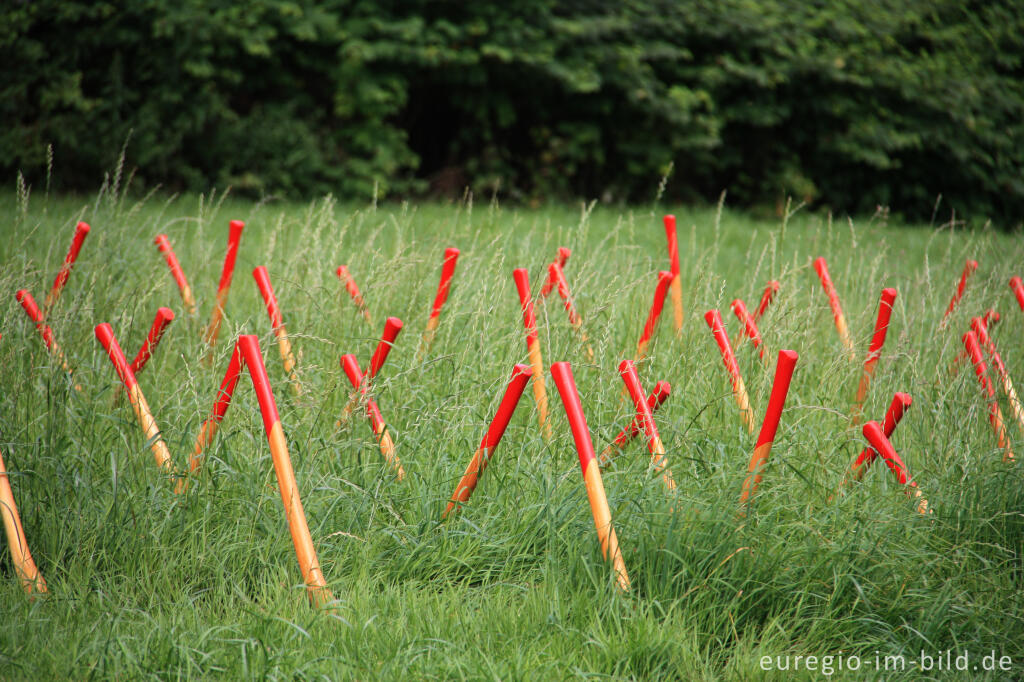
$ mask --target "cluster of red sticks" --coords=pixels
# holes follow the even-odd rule
[[[209,417],[203,422],[193,449],[187,473],[178,471],[136,379],[155,350],[175,313],[162,306],[134,361],[128,363],[109,324],[96,325],[96,337],[108,353],[158,465],[174,479],[176,493],[185,492],[228,409],[244,362],[258,398],[289,529],[311,603],[321,606],[334,600],[322,574],[304,513],[279,414],[256,335],[239,335]],[[652,464],[670,494],[676,487],[653,415],[672,392],[667,381],[658,381],[649,396],[644,390],[635,364],[646,356],[668,292],[672,293],[676,334],[684,322],[675,219],[670,215],[664,217],[670,269],[658,273],[653,303],[639,339],[634,360],[622,360],[618,369],[636,414],[600,456],[596,456],[570,364],[558,361],[549,367],[570,423],[603,556],[612,563],[618,587],[628,591],[630,582],[614,530],[601,476],[601,467],[609,463],[616,452],[644,431]],[[470,498],[506,429],[528,381],[532,378],[540,426],[545,439],[552,437],[538,330],[527,269],[512,271],[522,310],[530,365],[516,364],[496,415],[441,516],[446,518]],[[400,482],[406,475],[372,392],[372,381],[380,371],[404,324],[390,316],[365,372],[353,354],[344,354],[339,361],[354,390],[342,418],[361,404],[384,459]],[[951,371],[969,357],[988,400],[989,417],[1005,460],[1013,460],[1004,422],[981,348],[989,354],[997,377],[1012,406],[1015,417],[1024,430],[1024,411],[988,330],[1000,315],[991,309],[983,316],[971,318],[971,330],[963,336],[965,351],[954,360]],[[896,393],[881,425],[871,420],[861,428],[868,445],[855,459],[840,487],[851,478],[859,480],[873,461],[880,456],[923,514],[929,506],[889,439],[912,399],[907,393]],[[770,396],[740,495],[741,514],[745,513],[757,490],[770,455],[798,357],[796,351],[780,349]],[[27,592],[46,592],[46,584],[29,552],[3,464],[0,457],[0,508],[17,572]],[[66,372],[73,372],[45,319],[68,279],[90,226],[79,222],[70,250],[41,311],[26,289],[15,295],[35,324],[48,349]],[[888,288],[882,290],[877,319],[853,403],[852,422],[857,425],[886,338],[897,290]],[[720,312],[710,309],[704,316],[721,353],[743,425],[752,433],[756,427],[750,400]],[[295,358],[266,267],[253,270],[293,393],[302,394]],[[231,220],[226,255],[210,321],[203,330],[210,362],[223,318],[244,223]],[[562,246],[548,267],[540,301],[556,290],[591,363],[595,357],[563,270],[572,252]],[[741,326],[736,345],[748,337],[763,362],[766,353],[758,325],[781,286],[770,280],[753,315],[739,298],[730,305]],[[452,282],[460,250],[451,248],[445,250],[439,286],[417,354],[421,360],[429,353]],[[852,360],[857,356],[838,297],[823,257],[813,262],[825,290],[841,342]],[[196,315],[196,300],[166,234],[154,240],[168,264],[188,315]],[[372,324],[370,310],[346,265],[340,265],[336,273],[366,322]],[[945,327],[978,263],[969,260],[941,323]],[[1024,286],[1018,276],[1009,282],[1019,305],[1024,311]]]

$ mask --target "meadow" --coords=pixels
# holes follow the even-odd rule
[[[988,423],[986,399],[969,364],[948,372],[971,318],[992,306],[1003,316],[991,333],[1013,377],[1024,383],[1024,318],[1006,282],[1024,268],[1020,235],[939,225],[890,225],[884,214],[849,220],[802,211],[770,222],[716,207],[564,205],[530,208],[469,199],[454,203],[349,205],[328,197],[305,204],[211,196],[45,196],[41,192],[0,195],[0,445],[30,547],[50,590],[43,598],[26,598],[7,554],[0,561],[0,678],[531,679],[821,679],[824,671],[764,671],[763,656],[836,656],[834,678],[948,678],[950,672],[916,670],[921,652],[970,651],[973,678],[1006,679],[1024,672],[1024,526],[1021,464],[1004,461]],[[595,447],[600,451],[633,416],[616,366],[634,353],[660,270],[668,269],[662,214],[677,214],[685,320],[677,336],[668,302],[646,358],[637,366],[645,388],[669,380],[673,393],[655,416],[678,489],[667,495],[641,437],[631,442],[602,473],[632,590],[622,594],[600,550],[564,408],[548,375],[552,439],[543,438],[529,387],[470,502],[443,523],[439,517],[494,414],[515,362],[527,362],[525,335],[512,269],[528,268],[535,297],[559,245],[573,250],[564,269],[596,357],[590,362],[556,295],[536,307],[544,362],[571,361]],[[322,571],[337,601],[329,611],[310,608],[297,564],[252,383],[244,373],[226,417],[187,493],[179,495],[155,462],[93,328],[107,321],[130,360],[161,305],[178,315],[139,380],[177,467],[185,467],[200,425],[209,413],[237,334],[258,334]],[[744,518],[737,500],[755,438],[744,428],[704,313],[718,307],[734,340],[739,328],[729,302],[742,297],[752,309],[771,278],[782,287],[759,324],[770,361],[762,364],[749,342],[735,348],[758,424],[764,414],[778,349],[795,349],[799,359],[761,490]],[[865,441],[849,414],[884,286],[898,289],[889,333],[863,411],[879,422],[897,390],[914,401],[891,439],[932,508],[922,516],[881,462],[837,496],[837,486]],[[347,352],[367,364],[388,315],[406,323],[373,388],[407,475],[397,481],[362,414],[334,427],[352,391],[338,361]],[[75,372],[72,380],[52,358],[13,295],[25,287],[42,303],[80,219],[93,227],[49,321]],[[231,218],[246,221],[223,327],[209,366],[200,331],[210,316]],[[251,270],[266,265],[294,347],[302,393],[293,396]],[[417,352],[438,281],[443,250],[453,245],[462,251],[431,351],[420,361]],[[826,257],[858,352],[852,363],[841,344],[812,262]],[[190,320],[153,238],[167,233],[198,299],[199,314]],[[374,317],[367,325],[334,274],[347,264]],[[967,258],[980,262],[946,328],[940,324]],[[1002,395],[1012,449],[1024,453],[1024,439]],[[1010,656],[1014,672],[981,670],[981,657]],[[906,657],[904,670],[875,670],[875,655]],[[860,671],[838,670],[840,656],[863,658]]]

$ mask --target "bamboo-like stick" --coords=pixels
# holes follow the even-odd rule
[[[259,290],[264,300],[278,346],[284,369],[289,378],[291,389],[296,396],[302,393],[301,387],[296,370],[296,362],[290,341],[267,270],[265,266],[259,266],[252,271]]]
[[[226,305],[236,261],[240,239],[245,223],[238,220],[232,220],[229,224],[229,230],[228,243],[221,275],[217,290],[215,304],[211,314],[210,321],[205,331],[204,340],[210,348],[206,358],[207,363],[212,362],[213,354],[213,349],[216,344]]]
[[[13,495],[3,457],[0,452],[0,512],[13,565],[25,592],[31,596],[35,593],[45,594],[48,590],[46,582],[35,563],[30,551],[25,533]]]
[[[521,308],[526,332],[527,347],[530,363],[533,370],[532,381],[535,400],[538,410],[538,420],[545,441],[551,439],[551,426],[548,419],[548,401],[543,370],[543,364],[535,314],[527,270],[523,268],[518,268],[513,271],[513,276],[521,304]]]
[[[711,330],[722,356],[723,362],[729,376],[735,400],[739,408],[742,421],[750,433],[753,433],[755,428],[753,412],[750,405],[749,397],[727,334],[720,313],[716,308],[705,313],[705,320]]]
[[[838,295],[829,273],[826,261],[822,256],[814,261],[813,266],[819,277],[828,299],[833,315],[836,328],[842,344],[846,350],[851,361],[855,360],[855,350],[849,333],[849,329],[839,301]]]
[[[762,473],[767,464],[785,403],[798,356],[797,352],[790,350],[780,350],[778,356],[776,370],[767,409],[755,447],[748,465],[748,474],[743,484],[740,499],[741,506],[746,506],[755,494],[762,479]]]

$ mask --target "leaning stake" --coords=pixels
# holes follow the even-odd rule
[[[676,486],[671,471],[667,468],[666,451],[658,433],[651,409],[646,398],[634,363],[628,360],[623,360],[619,366],[619,372],[634,403],[636,414],[647,436],[652,465],[657,472],[662,473],[664,482],[669,490],[674,490]]]
[[[559,294],[563,301],[570,323],[579,335],[584,345],[588,362],[594,362],[594,352],[587,335],[582,326],[582,320],[576,308],[563,271],[556,261],[549,265],[549,278],[555,281]]]
[[[670,263],[670,270],[672,277],[670,288],[673,304],[675,329],[678,335],[681,331],[683,319],[682,293],[677,239],[676,218],[670,214],[663,217],[663,221],[667,239],[668,252]]]
[[[907,496],[918,500],[917,512],[925,515],[928,511],[928,503],[916,483],[910,479],[907,468],[877,422],[869,421],[862,427],[862,433],[874,449],[883,459],[904,489]]]
[[[987,374],[987,366],[981,351],[976,334],[972,331],[962,336],[962,340],[972,360],[977,377],[988,400],[989,414],[989,420],[996,437],[998,447],[1004,450],[1003,461],[1014,461],[1014,455],[1011,449],[1002,413],[997,401],[994,387]]]
[[[31,554],[13,495],[3,458],[0,452],[0,512],[13,565],[25,592],[30,595],[34,592],[47,593],[47,584],[37,567]]]
[[[1024,284],[1020,276],[1014,276],[1009,280],[1009,285],[1014,294],[1020,308],[1024,312]]]
[[[946,310],[940,323],[940,329],[944,329],[947,326],[949,317],[964,294],[968,278],[978,269],[978,262],[974,260],[967,260],[963,270],[956,290]]]
[[[367,383],[354,355],[347,354],[341,357],[341,365],[353,387],[359,390],[362,398],[366,403],[367,415],[374,434],[379,439],[379,448],[387,463],[395,469],[398,481],[404,480],[405,472],[395,451],[395,445],[386,429],[386,425],[375,400],[370,396]]]
[[[764,350],[760,333],[755,320],[749,313],[744,302],[740,299],[734,299],[731,304],[730,307],[740,322],[742,329],[740,333],[737,337],[737,347],[745,335],[750,338],[761,359],[765,360]]]
[[[196,304],[193,294],[178,260],[175,254],[166,235],[158,234],[154,241],[160,251],[164,256],[173,277],[179,289],[181,297],[187,313],[190,317],[195,317],[196,313]]]
[[[307,590],[307,597],[313,605],[318,607],[332,601],[334,597],[326,584],[312,540],[301,501],[284,433],[257,339],[256,335],[243,335],[238,338],[238,345],[249,371],[259,403],[287,521],[300,568]]]
[[[599,465],[603,467],[609,463],[617,450],[622,448],[638,435],[643,427],[639,415],[634,415],[627,427],[618,433],[611,443],[601,452],[598,458]],[[647,399],[647,403],[652,413],[656,412],[671,393],[671,385],[665,381],[658,381]]]
[[[212,361],[214,347],[216,343],[230,288],[240,239],[245,223],[238,220],[232,220],[229,224],[229,230],[228,243],[221,275],[216,295],[216,300],[204,338],[210,349],[206,359],[208,363]]]
[[[84,222],[78,222],[74,236],[68,252],[51,289],[44,302],[44,307],[47,316],[57,301],[69,277],[71,271],[76,261],[83,243],[90,230],[90,226]]]
[[[56,342],[51,328],[44,321],[44,317],[30,293],[26,290],[18,290],[15,295],[16,300],[20,303],[28,316],[35,325],[49,352],[61,365],[62,369],[69,374],[73,373],[62,350]],[[75,384],[75,390],[80,390],[79,386]]]
[[[102,323],[95,327],[95,336],[107,352],[114,367],[125,388],[130,403],[147,442],[151,442],[151,449],[154,455],[157,465],[171,473],[174,471],[170,453],[135,377],[108,323]]]
[[[146,338],[140,349],[130,365],[133,374],[138,375],[148,362],[161,340],[168,326],[175,316],[171,309],[164,307],[159,307]]]
[[[453,277],[460,252],[458,248],[450,247],[445,250],[441,275],[436,295],[422,340],[418,357],[419,362],[429,352],[440,320],[441,310],[448,296],[451,281]]]
[[[513,370],[511,378],[496,414],[481,443],[457,485],[451,499],[442,515],[442,519],[446,518],[452,510],[469,499],[475,489],[479,477],[487,466],[509,423],[532,372],[532,367],[518,363]]]
[[[372,325],[372,318],[360,291],[354,279],[351,275],[346,265],[342,265],[337,268],[336,273],[337,277],[342,281],[349,295],[368,324]]]
[[[759,322],[761,318],[779,290],[780,286],[779,282],[773,280],[769,281],[761,298],[757,309],[752,317],[755,323]]]
[[[667,271],[659,271],[657,284],[651,308],[640,338],[638,342],[634,360],[638,362],[644,358],[664,305],[665,296],[673,278],[672,274]]]
[[[531,293],[528,274],[525,268],[518,268],[513,270],[513,275],[520,301],[526,334],[529,359],[533,372],[532,381],[535,400],[538,410],[538,420],[545,440],[551,440],[551,428],[548,418],[548,402],[543,372],[543,365],[534,309]]]
[[[905,412],[912,405],[912,398],[908,393],[896,392],[894,397],[885,415],[883,422],[883,432],[886,438],[890,438]],[[868,467],[877,457],[879,453],[867,446],[859,455],[851,466],[850,475],[856,480],[861,480]],[[842,486],[845,480],[840,485]]]
[[[704,317],[711,331],[720,350],[724,364],[729,376],[735,400],[740,410],[741,419],[749,432],[753,433],[755,427],[753,413],[750,405],[749,398],[724,326],[720,312],[716,309],[708,311]]]
[[[861,421],[863,404],[866,397],[875,368],[885,341],[892,311],[893,304],[897,295],[897,290],[893,288],[884,288],[881,294],[878,312],[875,327],[855,397],[852,415],[852,423],[856,425]]]
[[[991,359],[996,375],[1009,402],[1014,416],[1024,433],[1024,409],[1016,392],[1009,374],[995,345],[988,332],[984,317],[974,317],[971,321],[971,327],[977,336],[981,346],[987,351]]]
[[[190,461],[190,472],[195,473],[201,464],[203,451],[212,441],[229,407],[240,374],[242,359],[240,347],[237,340],[224,378],[218,391],[214,406],[209,417],[203,423],[195,443]],[[178,492],[183,492],[188,485],[184,478],[178,485]]]
[[[826,261],[822,256],[814,261],[813,266],[819,276],[826,294],[829,300],[829,304],[833,314],[836,328],[841,341],[847,352],[851,361],[855,360],[855,351],[835,287],[830,277]]]
[[[611,560],[619,588],[624,591],[630,590],[630,582],[612,523],[611,515],[597,460],[594,453],[589,430],[587,425],[569,362],[556,362],[551,367],[551,373],[562,400],[570,425],[578,454],[588,497],[603,556],[607,560]]]
[[[755,493],[762,479],[762,472],[768,461],[797,360],[799,355],[793,350],[780,350],[778,356],[776,370],[768,405],[754,451],[748,465],[748,475],[743,484],[740,500],[741,505],[746,505]]]
[[[287,331],[284,325],[281,313],[265,266],[259,266],[253,270],[253,275],[265,303],[272,326],[273,332],[278,342],[279,352],[282,359],[284,368],[289,377],[291,388],[295,395],[301,395],[301,388],[295,368],[296,363]]]

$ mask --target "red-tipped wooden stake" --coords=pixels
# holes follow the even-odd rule
[[[744,336],[749,337],[758,351],[760,359],[765,360],[764,350],[760,333],[755,320],[749,313],[743,301],[739,299],[735,299],[730,306],[732,310],[740,322],[742,329],[741,333],[737,336],[737,347]]]
[[[748,475],[743,484],[740,499],[741,505],[747,505],[756,492],[762,478],[762,473],[768,461],[788,392],[798,355],[794,350],[781,350],[778,355],[776,370],[768,405],[754,451],[748,465]]]
[[[977,336],[980,344],[989,354],[998,380],[1009,401],[1011,409],[1018,424],[1024,433],[1024,409],[1016,392],[1009,374],[995,345],[988,332],[985,320],[980,317],[972,317],[971,322],[971,328]]]
[[[193,294],[178,260],[166,235],[158,234],[154,241],[160,251],[164,256],[173,277],[179,289],[182,300],[186,311],[189,317],[196,317],[196,304]]]
[[[460,254],[459,248],[450,247],[445,250],[442,270],[437,292],[423,337],[417,359],[422,362],[423,357],[429,352],[439,323],[442,308],[447,299],[452,278],[455,271],[457,260]]]
[[[230,288],[238,250],[239,242],[245,223],[238,220],[232,220],[229,224],[229,230],[228,243],[223,267],[216,295],[216,299],[209,324],[206,330],[204,339],[211,348],[205,361],[212,362],[213,348],[216,344]]]
[[[896,392],[894,397],[885,415],[883,422],[883,431],[886,438],[890,438],[905,412],[912,405],[912,398],[908,393]],[[855,460],[850,469],[849,476],[856,480],[861,480],[870,465],[877,458],[878,453],[870,447],[866,447]],[[846,482],[845,476],[841,486]]]
[[[349,295],[368,324],[373,324],[371,315],[359,289],[347,266],[343,264],[337,268],[336,273],[337,277],[342,281]]]
[[[948,370],[951,376],[955,376],[958,372],[961,363],[969,359],[969,354],[966,349],[962,349],[954,358],[950,365]],[[999,322],[1001,318],[1000,314],[990,307],[982,317],[983,324],[987,329]]]
[[[577,311],[562,269],[556,261],[549,265],[549,278],[554,280],[567,312],[570,323],[579,335],[584,345],[588,362],[594,362],[594,352],[587,335],[583,328],[581,318]]]
[[[548,277],[539,295],[539,299],[545,299],[557,285],[552,272],[549,267]],[[559,247],[556,258],[553,262],[563,269],[571,254],[571,250],[565,247]]]
[[[1009,280],[1009,285],[1014,294],[1020,308],[1024,312],[1024,284],[1020,276],[1014,276]]]
[[[51,289],[44,302],[44,306],[47,316],[59,298],[78,256],[84,241],[90,230],[88,223],[78,222],[74,236],[68,252]]]
[[[769,305],[774,299],[780,288],[780,283],[771,279],[768,283],[762,295],[757,309],[753,315],[753,319],[755,323],[759,322]]]
[[[259,266],[253,270],[253,275],[265,303],[275,337],[278,343],[279,351],[285,371],[289,377],[291,389],[296,396],[301,394],[301,388],[295,368],[296,362],[287,331],[283,323],[282,316],[265,266]]]
[[[380,451],[385,459],[396,471],[398,481],[404,480],[405,472],[395,451],[395,446],[386,429],[386,425],[380,412],[375,400],[370,396],[367,384],[363,379],[363,374],[354,355],[347,354],[341,357],[341,365],[353,387],[358,389],[366,405],[367,415],[374,434],[378,439]]]
[[[403,327],[402,321],[395,317],[389,317],[386,321],[382,336],[372,356],[368,370],[362,381],[368,385],[376,376],[384,364],[392,348],[399,333]],[[342,413],[342,417],[335,426],[340,427],[342,420],[347,420],[358,402],[361,389],[357,389],[352,394]]]
[[[849,332],[846,320],[841,307],[837,292],[829,274],[826,261],[822,256],[814,261],[813,265],[821,281],[826,294],[829,300],[829,304],[833,314],[836,328],[843,345],[846,349],[851,361],[855,360],[855,350]]]
[[[161,340],[168,326],[175,316],[173,311],[165,307],[159,307],[147,336],[140,349],[130,365],[133,374],[138,375],[148,362]]]
[[[651,409],[646,398],[634,362],[624,359],[619,366],[619,372],[632,399],[636,410],[636,417],[640,422],[647,436],[649,450],[653,467],[657,472],[662,473],[664,482],[669,490],[674,490],[676,486],[673,476],[667,466],[666,451],[658,433]]]
[[[923,514],[928,513],[928,503],[916,483],[910,479],[907,468],[878,423],[874,421],[869,421],[862,427],[862,433],[875,451],[879,454],[896,477],[899,483],[905,486],[904,490],[908,497],[918,500],[917,509],[918,513]]]
[[[513,275],[520,301],[526,333],[527,346],[530,363],[533,370],[532,381],[535,400],[538,410],[538,420],[545,440],[551,440],[551,428],[548,418],[548,402],[544,378],[542,359],[536,320],[527,270],[523,268],[518,268],[513,270]]]
[[[668,214],[663,217],[663,221],[666,234],[669,259],[672,278],[670,286],[670,290],[673,303],[675,328],[677,335],[681,332],[683,317],[682,292],[679,261],[676,222],[675,215]]]
[[[551,367],[551,372],[566,412],[578,454],[589,502],[604,558],[611,561],[615,572],[618,587],[625,592],[630,590],[630,582],[612,523],[611,515],[598,464],[570,365],[568,362],[556,362]]]
[[[238,346],[248,368],[258,400],[272,457],[286,518],[300,568],[306,586],[308,599],[316,608],[331,602],[334,598],[325,581],[311,536],[301,500],[284,433],[256,335],[241,335],[238,340]]]
[[[48,590],[46,582],[36,565],[31,554],[13,495],[3,458],[0,452],[0,512],[13,565],[25,592],[30,595],[34,593],[46,594]]]
[[[27,290],[18,290],[14,296],[21,305],[30,319],[35,325],[49,352],[61,365],[62,369],[69,374],[73,373],[62,350],[55,340],[52,330],[44,321],[44,317],[34,299]],[[74,389],[81,390],[80,386],[76,384]]]
[[[634,359],[637,363],[646,356],[646,352],[654,332],[663,307],[666,294],[673,279],[672,273],[667,271],[660,271],[652,305],[642,333],[637,345],[637,351]]]
[[[973,331],[963,335],[962,340],[970,356],[974,366],[975,372],[988,400],[989,414],[989,420],[997,439],[997,446],[1004,450],[1003,461],[1011,461],[1015,459],[1011,449],[1002,413],[997,401],[994,387],[987,374],[987,367],[976,335]]]
[[[201,465],[203,452],[212,441],[230,405],[232,397],[240,375],[242,359],[240,344],[236,342],[227,370],[218,392],[211,414],[204,422],[197,437],[190,460],[190,472],[195,473]],[[183,479],[179,484],[179,492],[183,492],[187,487],[187,479]]]
[[[888,328],[891,317],[893,304],[897,295],[897,290],[893,288],[884,288],[881,294],[876,324],[856,393],[852,415],[852,423],[857,426],[862,416],[863,401],[866,397],[874,370],[880,356],[881,350],[886,338]]]
[[[716,309],[708,311],[704,317],[713,334],[721,353],[724,365],[729,375],[735,399],[740,410],[741,419],[749,432],[753,433],[755,427],[753,413],[749,402],[749,398],[724,326],[720,312]]]
[[[967,260],[963,270],[956,290],[948,306],[940,323],[940,329],[944,329],[948,323],[948,319],[956,306],[963,296],[968,279],[978,267],[978,262],[974,260]]]
[[[642,428],[641,420],[639,415],[634,415],[628,426],[618,433],[611,443],[599,455],[598,462],[601,467],[607,466],[618,449],[620,450],[639,434]],[[647,403],[653,413],[657,411],[665,400],[671,395],[671,385],[665,381],[658,381],[647,399]]]
[[[96,326],[94,331],[97,339],[106,351],[127,393],[131,405],[147,442],[151,442],[151,448],[158,466],[172,473],[174,469],[170,453],[135,377],[115,337],[111,327],[107,322]]]
[[[478,449],[474,454],[462,477],[456,487],[451,499],[442,515],[443,520],[462,503],[468,501],[476,487],[479,477],[487,466],[511,419],[533,370],[528,365],[516,364],[513,370],[510,381],[496,413]]]

